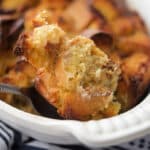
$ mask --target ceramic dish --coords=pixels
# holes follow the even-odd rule
[[[1,101],[0,102],[0,119],[9,124],[16,129],[20,131],[25,134],[44,142],[62,144],[84,144],[90,147],[100,147],[117,144],[128,141],[135,138],[146,135],[146,134],[150,133],[150,94],[148,94],[146,98],[138,105],[132,109],[127,112],[117,116],[107,119],[96,121],[81,122],[79,121],[59,120],[46,118],[30,114],[17,109]],[[150,26],[150,11],[149,7],[150,5],[150,1],[148,0],[139,1],[135,0],[127,0],[132,8],[134,7],[141,15],[144,19],[149,28]]]

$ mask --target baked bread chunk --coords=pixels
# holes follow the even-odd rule
[[[119,76],[120,72],[119,66],[111,61],[105,53],[100,49],[96,47],[93,41],[87,38],[81,36],[77,36],[69,37],[61,28],[54,24],[50,25],[46,24],[39,27],[34,28],[32,32],[28,33],[24,33],[20,39],[14,51],[18,55],[24,55],[30,64],[31,64],[36,68],[37,72],[35,83],[37,89],[47,100],[52,105],[57,108],[59,114],[66,119],[75,119],[82,120],[97,119],[105,117],[112,116],[119,113],[120,108],[120,104],[115,101],[114,94],[116,90]]]
[[[134,106],[139,103],[143,95],[146,94],[150,84],[150,58],[147,54],[138,52],[139,53],[134,53],[134,54],[126,58],[122,61],[121,68],[122,72],[120,80],[118,84],[117,93],[116,97],[120,102],[122,107],[122,111],[126,111],[133,107]]]

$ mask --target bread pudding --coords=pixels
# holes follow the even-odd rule
[[[28,88],[35,87],[38,91],[53,107],[57,108],[59,115],[66,119],[88,120],[93,119],[99,119],[116,115],[126,111],[133,107],[141,101],[143,96],[145,96],[150,85],[150,40],[147,28],[144,22],[138,13],[128,8],[124,0],[54,0],[34,0],[30,1],[24,0],[11,2],[7,0],[2,0],[0,3],[0,16],[2,19],[1,29],[2,33],[2,40],[0,40],[0,65],[2,69],[0,71],[0,82],[14,85],[20,88]],[[15,97],[4,94],[0,97],[10,104],[16,104]],[[22,102],[19,98],[17,101],[19,108],[31,112]],[[12,51],[15,44],[14,51],[18,58],[15,57]],[[19,40],[15,45],[16,39]],[[25,106],[24,109],[20,104]]]
[[[115,101],[114,97],[114,93],[117,87],[120,71],[119,66],[111,61],[105,53],[101,49],[97,48],[93,41],[81,36],[77,36],[69,37],[61,28],[56,25],[44,25],[34,28],[33,33],[24,33],[23,38],[19,39],[24,40],[23,45],[18,45],[21,47],[16,47],[15,52],[18,56],[20,50],[20,54],[25,56],[29,63],[30,63],[37,69],[37,73],[35,83],[37,89],[48,101],[51,104],[57,108],[60,115],[67,119],[76,119],[81,120],[98,119],[108,115],[111,116],[119,112],[120,108],[119,102]],[[116,108],[113,112],[107,114],[107,109],[111,109],[111,105]]]

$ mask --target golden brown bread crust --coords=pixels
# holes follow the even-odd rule
[[[0,8],[2,9],[9,10],[15,9],[13,10],[21,10],[22,8],[22,10],[29,7],[33,6],[39,1],[37,0],[12,0],[14,1],[6,0],[1,0],[0,4]]]
[[[136,53],[132,55],[131,56],[124,59],[121,66],[122,70],[121,79],[120,79],[117,91],[117,98],[122,104],[122,111],[125,111],[131,108],[137,104],[139,102],[142,95],[146,93],[145,92],[150,85],[150,57],[147,55],[143,53]]]
[[[12,55],[14,54],[9,51],[4,51],[0,50],[0,76],[2,76],[6,74],[15,64],[16,63],[16,59],[14,55]]]
[[[122,13],[123,9],[120,9],[120,6],[119,8],[115,0],[99,0],[101,1],[97,0],[92,0],[92,7],[94,7],[97,11],[101,12],[101,14],[107,19],[105,20],[111,21],[118,17]]]
[[[122,37],[119,39],[118,40],[116,46],[118,49],[118,53],[119,51],[120,55],[124,56],[139,52],[143,52],[149,55],[150,57],[150,37],[146,34],[145,34],[142,32],[137,32],[134,34],[130,35],[126,37]]]
[[[117,49],[119,55],[123,56],[127,56],[135,52],[143,52],[143,51],[149,55],[150,53],[150,38],[147,31],[146,27],[143,21],[139,15],[137,13],[130,10],[129,10],[125,4],[120,4],[124,1],[114,0],[100,0],[102,1],[97,0],[93,0],[91,7],[94,8],[99,15],[103,16],[104,19],[107,25],[111,28],[111,31],[114,35],[115,43],[116,51]]]
[[[113,31],[116,36],[125,36],[130,35],[136,32],[137,31],[141,31],[145,33],[147,33],[147,31],[145,27],[145,25],[143,21],[137,13],[133,12],[132,11],[130,15],[128,15],[119,17],[112,21],[110,24]]]
[[[90,9],[86,0],[80,0],[76,1],[73,1],[66,9],[63,13],[60,19],[64,21],[62,22],[69,25],[70,32],[71,30],[74,33],[78,33],[82,31],[82,30],[86,28],[93,19],[94,16],[93,15],[90,10]],[[71,11],[74,10],[76,11]]]
[[[27,35],[23,46],[24,55],[27,59],[37,70],[37,77],[35,82],[37,90],[54,106],[58,109],[58,113],[62,116],[67,119],[74,119],[83,120],[96,119],[101,118],[105,116],[111,116],[119,112],[120,107],[119,103],[113,101],[113,95],[115,91],[117,86],[118,76],[120,72],[117,65],[112,62],[108,59],[107,55],[97,48],[92,41],[84,37],[78,36],[71,38],[68,37],[65,32],[61,30],[58,26],[54,25],[44,25],[40,27],[34,28],[33,32]],[[116,109],[111,109],[110,104]],[[109,114],[110,111],[113,114]]]
[[[0,82],[2,82],[7,84],[11,84],[18,87],[23,88],[27,88],[33,86],[34,80],[34,79],[36,72],[35,68],[29,64],[29,63],[24,60],[21,60],[19,61],[12,67],[10,71],[8,71],[8,73],[3,75],[2,77],[1,75]]]
[[[57,23],[62,26],[66,29],[68,28],[68,24],[64,22],[63,18],[62,20],[62,15],[67,6],[71,3],[71,0],[41,0],[36,7],[32,8],[25,13],[25,29],[28,30],[32,30],[32,28],[36,26],[39,26],[43,23],[41,22],[45,20],[49,23]]]

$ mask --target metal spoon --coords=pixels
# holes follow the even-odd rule
[[[43,116],[57,119],[62,119],[58,114],[56,108],[55,108],[48,103],[36,90],[34,87],[23,89],[22,87],[22,89],[9,84],[6,84],[0,83],[0,93],[6,93],[16,95],[22,97],[23,99],[28,101],[30,106],[31,104],[35,110],[40,114]]]

